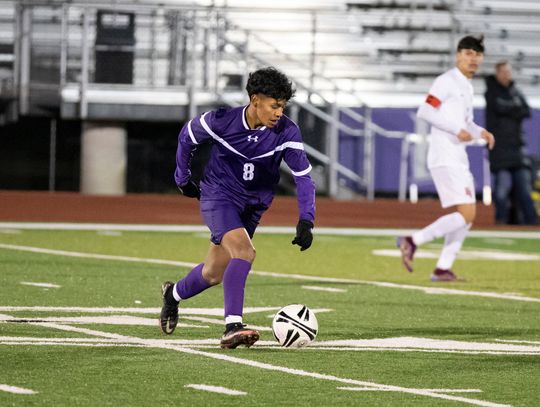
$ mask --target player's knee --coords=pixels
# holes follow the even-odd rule
[[[235,254],[232,256],[236,258],[242,259],[251,263],[253,263],[255,259],[256,255],[256,250],[252,247],[244,247],[237,249]]]
[[[212,270],[206,270],[208,271],[203,270],[202,276],[207,283],[211,285],[216,285],[220,284],[223,279],[223,273],[213,273]]]
[[[470,211],[465,211],[461,212],[461,214],[467,224],[472,224],[475,220],[476,214],[474,210]]]
[[[204,280],[209,284],[212,286],[220,284],[222,281],[222,276],[214,276],[208,275],[210,276],[204,276]]]

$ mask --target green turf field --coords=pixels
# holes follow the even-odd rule
[[[441,241],[421,248],[412,275],[404,271],[396,254],[393,236],[362,236],[316,235],[312,249],[302,253],[290,244],[292,234],[258,234],[254,240],[258,256],[247,286],[244,321],[260,330],[262,339],[251,349],[221,350],[217,342],[222,333],[222,287],[215,287],[182,304],[181,323],[172,337],[162,337],[156,322],[161,304],[160,285],[164,280],[177,280],[189,270],[189,264],[202,261],[208,246],[207,233],[68,231],[0,229],[0,405],[72,406],[235,405],[323,405],[424,406],[469,405],[492,406],[540,406],[540,238],[469,237],[453,270],[467,282],[431,283],[429,279]],[[272,315],[283,305],[302,302],[316,312],[320,329],[316,342],[304,349],[281,349],[274,340],[270,329]]]

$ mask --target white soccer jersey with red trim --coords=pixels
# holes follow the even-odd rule
[[[472,134],[474,138],[479,138],[483,129],[473,122],[473,90],[471,82],[458,68],[453,68],[436,78],[429,91],[425,101],[418,109],[417,116],[427,121],[431,126],[428,155],[428,168],[448,166],[469,168],[469,162],[465,149],[466,143],[460,142],[457,135],[461,129],[465,129]]]

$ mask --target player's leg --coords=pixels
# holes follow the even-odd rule
[[[162,285],[163,305],[160,316],[160,328],[166,334],[172,334],[178,322],[178,311],[179,301],[193,297],[211,286],[221,282],[225,269],[230,261],[229,252],[222,248],[220,244],[224,234],[229,230],[242,225],[234,205],[224,200],[202,200],[201,205],[201,212],[206,223],[211,232],[211,244],[204,263],[199,264],[182,279],[175,284],[169,280]]]
[[[463,227],[446,234],[443,248],[437,263],[436,268],[432,274],[431,279],[433,281],[453,281],[457,280],[457,276],[451,270],[454,262],[472,225],[475,217],[476,210],[475,205],[472,204],[456,205],[457,212],[461,214],[468,223]]]
[[[178,323],[178,314],[179,302],[190,298],[200,293],[210,287],[220,283],[225,269],[230,259],[228,253],[220,246],[211,243],[204,263],[201,263],[196,266],[183,278],[176,283],[168,281],[162,285],[163,305],[160,316],[160,326],[163,333],[168,334],[172,334]]]
[[[456,169],[443,167],[430,170],[434,181],[441,204],[443,208],[448,208],[456,205],[456,211],[442,216],[421,230],[414,233],[410,236],[405,236],[398,238],[398,245],[401,251],[403,264],[408,271],[412,271],[412,264],[414,253],[417,247],[453,232],[463,228],[474,220],[475,212],[475,208],[474,185],[472,176],[469,172],[463,173]]]
[[[455,207],[456,213],[462,216],[466,223],[463,227],[450,231],[444,235],[445,239],[443,248],[440,255],[435,269],[432,274],[431,279],[433,281],[456,281],[458,279],[454,272],[451,270],[452,266],[475,219],[476,213],[476,205],[473,203],[467,203],[465,204],[460,204]]]
[[[222,246],[211,243],[205,261],[194,268],[182,279],[175,284],[172,294],[176,301],[186,300],[198,294],[211,286],[219,284],[222,280],[223,274],[227,265],[230,261],[230,257],[228,253]]]
[[[224,307],[224,314],[226,326],[225,332],[221,340],[221,346],[224,348],[235,348],[239,345],[243,345],[250,346],[259,339],[259,335],[257,331],[247,328],[243,324],[243,315],[244,297],[246,281],[256,254],[249,235],[245,228],[240,228],[229,231],[225,234],[221,243],[224,249],[228,252],[231,259],[224,272],[223,277]]]

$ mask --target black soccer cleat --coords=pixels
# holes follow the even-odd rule
[[[172,291],[174,288],[174,282],[168,281],[162,284],[162,288],[163,306],[161,310],[160,317],[160,329],[164,334],[171,335],[174,331],[177,325],[178,321],[178,307],[179,303],[178,301],[174,301],[174,297],[172,297]]]
[[[240,323],[236,323],[229,326],[226,330],[224,334],[221,339],[220,344],[221,348],[234,349],[240,345],[244,345],[249,348],[251,346],[257,341],[259,340],[259,333],[255,330],[246,328],[246,326]]]

